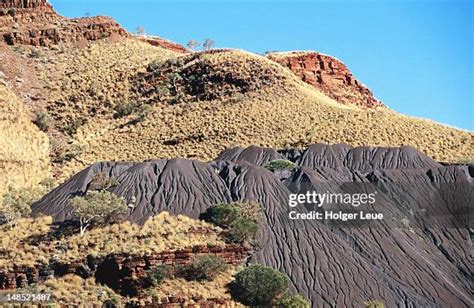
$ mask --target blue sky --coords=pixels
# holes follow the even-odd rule
[[[216,47],[233,47],[260,53],[272,50],[315,50],[337,57],[349,67],[356,77],[372,89],[376,97],[383,101],[391,108],[405,114],[431,119],[465,129],[474,130],[473,97],[474,82],[473,77],[474,39],[473,0],[388,0],[384,1],[328,0],[323,1],[243,0],[172,1],[150,0],[50,0],[58,12],[69,17],[79,17],[87,14],[112,16],[131,32],[139,26],[144,27],[147,33],[163,37],[184,44],[190,39],[201,40],[211,37],[216,43]]]

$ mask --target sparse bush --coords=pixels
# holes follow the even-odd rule
[[[226,229],[225,236],[228,241],[234,243],[245,243],[252,242],[255,238],[258,232],[262,213],[260,205],[255,202],[237,202],[229,204],[220,204],[214,205],[207,209],[206,212],[201,215],[201,219]]]
[[[124,102],[117,105],[115,109],[115,115],[113,115],[117,118],[121,118],[132,114],[136,112],[138,107],[136,104],[128,102]]]
[[[65,124],[62,128],[63,131],[67,134],[71,136],[75,134],[80,127],[86,123],[86,119],[82,118],[77,118]]]
[[[49,116],[46,112],[42,111],[37,113],[36,112],[35,120],[34,118],[33,122],[41,131],[46,132],[47,132],[50,126],[51,121]]]
[[[134,122],[137,123],[144,121],[147,116],[151,111],[152,107],[150,105],[144,104],[138,108],[138,115]]]
[[[205,221],[224,228],[229,228],[232,223],[239,218],[249,219],[259,224],[262,214],[261,208],[259,204],[255,202],[235,202],[229,204],[223,203],[214,205],[210,207],[201,215],[201,219],[205,220]]]
[[[62,160],[63,161],[70,161],[77,158],[78,157],[82,154],[84,149],[83,148],[81,145],[77,144],[71,144],[67,149],[63,155]]]
[[[224,228],[228,228],[234,220],[235,221],[239,216],[239,209],[231,204],[218,204],[210,207],[201,215],[201,219],[205,220],[205,221]]]
[[[31,58],[40,58],[42,54],[41,53],[39,49],[33,47],[30,51],[29,55],[27,55]]]
[[[239,218],[232,222],[225,234],[226,238],[233,243],[243,243],[250,242],[254,240],[257,234],[259,229],[259,225],[254,221],[249,219],[243,218]]]
[[[144,27],[140,26],[136,28],[136,34],[139,36],[143,36],[145,35],[145,31]]]
[[[187,44],[187,46],[190,50],[194,50],[201,45],[200,44],[198,41],[194,40],[189,40]]]
[[[204,255],[196,257],[189,265],[182,268],[179,275],[183,275],[186,279],[200,281],[206,280],[211,281],[219,274],[227,269],[227,265],[224,260],[220,257],[215,255]]]
[[[168,273],[168,266],[163,264],[154,269],[147,272],[147,280],[150,285],[154,287],[156,287],[160,285],[167,277]]]
[[[300,294],[292,295],[288,292],[278,303],[278,307],[287,308],[309,308],[311,307],[310,302],[301,295]]]
[[[283,170],[291,170],[295,168],[296,166],[297,165],[292,162],[288,160],[278,159],[276,160],[274,160],[266,164],[264,167],[269,170],[273,172]]]
[[[213,49],[215,45],[215,41],[210,39],[205,39],[204,43],[203,44],[203,49],[207,51]]]
[[[110,188],[118,185],[118,182],[116,178],[107,176],[106,172],[100,172],[92,177],[92,180],[89,185],[89,190],[99,190],[97,191],[107,190]]]
[[[38,189],[30,188],[28,189],[10,189],[3,197],[3,202],[0,208],[0,214],[3,218],[4,222],[8,224],[12,228],[15,226],[18,219],[23,218],[29,217],[31,213],[31,205],[35,202],[40,198],[42,194],[42,190]]]
[[[277,300],[288,291],[289,281],[288,277],[284,274],[272,268],[260,265],[251,265],[235,275],[235,280],[231,285],[232,296],[245,305],[256,306],[273,306]]]
[[[128,208],[124,200],[114,194],[107,191],[93,191],[88,193],[82,197],[76,197],[71,200],[70,204],[73,210],[73,217],[78,220],[80,224],[80,235],[83,236],[87,228],[93,225],[102,225],[121,221],[122,216],[127,213]]]

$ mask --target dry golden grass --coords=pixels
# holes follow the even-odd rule
[[[23,242],[28,238],[45,234],[50,230],[50,227],[52,221],[52,217],[41,217],[34,219],[31,218],[19,220],[16,227],[10,228],[7,226],[2,226],[0,232],[2,236],[0,242],[0,250],[2,253],[0,259],[0,267],[8,268],[14,265],[24,265],[33,266],[36,264],[47,264],[49,260],[49,256],[54,252],[54,248],[45,243],[38,246],[31,245]]]
[[[39,284],[33,285],[23,289],[17,289],[14,293],[35,294],[51,294],[51,297],[47,304],[51,304],[53,308],[58,305],[63,305],[79,307],[101,307],[105,300],[110,300],[119,305],[120,307],[134,298],[123,297],[115,292],[107,286],[96,283],[94,278],[84,279],[75,275],[70,274],[60,278],[51,278]],[[185,300],[184,305],[191,305],[196,303],[195,299],[199,298],[202,300],[217,299],[227,301],[226,307],[246,307],[241,304],[232,300],[227,285],[233,280],[238,268],[232,267],[220,274],[212,281],[199,282],[195,281],[189,281],[182,279],[167,279],[158,286],[146,290],[137,301],[143,304],[152,302],[153,297],[159,301],[169,297],[175,296]],[[7,294],[11,294],[13,291],[0,291],[0,297]],[[28,307],[38,307],[37,303],[25,306]],[[12,305],[6,307],[16,307]]]
[[[195,281],[188,281],[184,279],[167,279],[161,284],[158,287],[146,290],[150,300],[153,296],[158,299],[168,298],[166,297],[174,296],[185,299],[184,305],[190,305],[195,304],[195,300],[192,298],[200,298],[204,300],[213,299],[220,299],[228,301],[231,307],[246,307],[241,304],[232,300],[229,290],[227,286],[234,279],[234,275],[237,273],[238,269],[233,266],[226,271],[220,274],[212,281],[205,281],[201,282]]]
[[[47,136],[36,127],[31,121],[31,116],[28,110],[24,105],[8,87],[0,81],[0,205],[1,203],[3,194],[10,188],[23,188],[37,185],[40,181],[48,177],[50,169],[49,166],[49,145]]]
[[[29,286],[28,288],[15,290],[14,294],[51,294],[50,300],[40,307],[56,307],[63,305],[67,307],[102,307],[103,301],[110,300],[121,306],[123,304],[121,296],[117,294],[111,289],[107,287],[96,283],[94,278],[84,279],[75,275],[67,275],[60,278],[51,278],[40,284]],[[22,305],[21,307],[39,307],[37,303]],[[12,291],[0,291],[0,297],[4,294],[12,294]],[[20,307],[15,305],[5,306],[0,307]]]
[[[143,227],[127,222],[90,230],[82,237],[78,234],[56,240],[44,240],[36,243],[28,241],[29,237],[47,234],[50,229],[51,217],[41,217],[37,219],[23,219],[19,221],[18,226],[12,229],[4,227],[0,231],[2,236],[0,249],[2,253],[0,259],[0,267],[10,268],[13,264],[32,266],[36,264],[47,264],[51,258],[63,262],[69,262],[81,259],[88,255],[97,256],[103,256],[113,253],[126,253],[136,255],[147,255],[167,251],[172,251],[202,245],[224,246],[225,244],[219,236],[219,229],[204,222],[192,219],[186,216],[173,216],[165,211],[148,220]]]
[[[474,134],[425,120],[402,115],[390,110],[370,110],[339,104],[298,79],[288,70],[264,57],[241,51],[231,50],[204,54],[196,60],[211,65],[214,74],[231,74],[245,77],[257,82],[270,72],[279,81],[274,85],[267,85],[242,94],[237,92],[215,100],[195,102],[189,97],[182,103],[173,105],[136,96],[133,89],[137,74],[146,71],[147,63],[192,56],[178,54],[132,40],[118,43],[96,43],[85,49],[48,52],[45,57],[51,59],[37,64],[44,69],[38,78],[47,86],[43,103],[54,118],[56,128],[63,132],[71,128],[71,123],[83,124],[69,140],[84,150],[78,157],[60,166],[61,178],[66,178],[91,163],[102,160],[130,160],[139,161],[148,159],[180,157],[210,160],[227,147],[256,145],[280,148],[291,146],[303,147],[312,143],[347,143],[353,146],[393,146],[410,145],[439,161],[453,161],[473,156],[472,141]],[[127,124],[134,116],[116,119],[112,116],[118,103],[139,101],[153,106],[140,123],[131,125]]]
[[[74,48],[48,52],[47,57],[52,61],[43,61],[39,59],[37,64],[40,69],[36,72],[39,80],[42,80],[45,86],[45,99],[42,103],[55,120],[55,124],[61,129],[66,128],[76,121],[92,121],[94,117],[110,117],[114,107],[118,103],[128,100],[129,90],[129,79],[140,71],[145,69],[147,64],[155,60],[164,60],[175,56],[174,52],[150,45],[137,40],[128,40],[116,43],[102,42],[95,43],[83,49]]]

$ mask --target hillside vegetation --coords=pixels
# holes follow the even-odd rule
[[[40,264],[46,264],[53,258],[58,261],[65,262],[72,262],[83,258],[89,255],[97,257],[115,253],[124,253],[138,255],[154,254],[164,251],[171,251],[201,245],[225,246],[224,241],[220,238],[218,229],[206,223],[183,216],[172,216],[165,211],[148,220],[143,227],[127,222],[108,226],[91,230],[83,237],[78,234],[69,235],[65,234],[55,238],[51,217],[29,218],[20,220],[15,228],[9,228],[4,224],[1,229],[2,237],[0,242],[1,246],[0,268],[7,268],[14,265],[18,266],[22,265],[33,266]]]
[[[206,52],[180,54],[132,39],[121,42],[96,42],[83,49],[68,49],[67,45],[51,50],[41,50],[37,56],[29,58],[37,69],[37,78],[45,87],[34,109],[42,111],[51,122],[48,130],[51,146],[50,154],[57,177],[64,179],[91,163],[102,160],[139,160],[179,157],[209,160],[223,150],[232,146],[256,145],[280,148],[291,146],[301,147],[314,143],[347,143],[354,146],[394,146],[410,145],[439,161],[458,161],[472,156],[472,133],[456,129],[427,120],[405,116],[388,109],[370,109],[340,104],[298,79],[291,71],[264,57],[238,50],[214,50]],[[34,151],[44,156],[44,148],[35,141]]]
[[[35,126],[31,120],[32,116],[29,110],[18,98],[13,92],[9,90],[6,84],[0,79],[0,205],[1,203],[3,194],[10,188],[25,188],[36,185],[49,176],[49,142],[48,137]]]

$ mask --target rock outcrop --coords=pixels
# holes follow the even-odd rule
[[[94,41],[102,39],[110,39],[115,40],[129,36],[126,30],[111,18],[101,16],[95,17],[70,19],[63,17],[56,13],[52,6],[46,0],[26,1],[12,1],[0,4],[0,36],[6,44],[11,45],[21,44],[28,45],[48,47],[61,43],[73,43],[79,45],[85,44],[89,41]]]
[[[238,245],[227,245],[224,247],[218,247],[198,246],[176,251],[167,251],[151,255],[139,255],[116,254],[100,257],[87,256],[83,260],[79,260],[69,263],[51,263],[47,265],[29,266],[14,266],[12,270],[0,269],[0,290],[8,290],[27,287],[29,285],[42,282],[52,276],[57,277],[61,277],[70,274],[75,274],[84,278],[95,277],[98,282],[105,284],[121,294],[135,296],[141,293],[143,283],[142,279],[147,275],[146,271],[155,268],[160,265],[179,266],[189,264],[196,256],[212,254],[221,257],[227,264],[236,265],[241,264],[248,256],[250,252],[248,247]]]
[[[44,7],[46,7],[50,8],[51,6],[47,0],[4,0],[0,1],[0,8],[12,9],[34,9]]]
[[[268,58],[281,64],[289,69],[305,82],[313,86],[335,100],[342,104],[363,106],[368,108],[383,107],[383,103],[376,99],[368,88],[354,77],[345,64],[333,57],[315,52],[289,52],[285,53],[271,53],[267,55]]]
[[[33,206],[33,213],[45,213],[59,220],[69,219],[70,215],[68,200],[87,191],[94,175],[103,172],[120,183],[109,190],[129,201],[134,197],[137,207],[129,216],[130,220],[142,223],[144,219],[161,211],[187,215],[196,218],[212,204],[242,200],[251,200],[262,204],[265,213],[260,234],[261,247],[249,261],[274,267],[288,274],[293,288],[307,297],[316,305],[323,307],[346,306],[362,306],[367,301],[381,299],[390,307],[403,306],[411,307],[444,306],[469,307],[474,304],[470,292],[470,249],[472,242],[468,226],[472,219],[472,177],[459,166],[444,166],[410,147],[394,148],[352,148],[346,145],[325,145],[319,144],[302,151],[297,149],[277,151],[266,148],[253,147],[246,149],[237,148],[222,153],[216,161],[208,163],[186,160],[164,160],[141,163],[98,163],[84,170],[53,191]],[[376,196],[377,205],[356,209],[367,212],[381,212],[386,217],[383,221],[357,225],[314,220],[294,221],[288,219],[290,194],[311,191],[338,193],[374,192]],[[284,174],[271,172],[262,166],[275,159],[292,160],[297,166]],[[301,207],[298,212],[308,211]],[[325,205],[324,209],[334,209]]]
[[[154,46],[160,47],[165,49],[180,53],[188,53],[189,51],[183,46],[179,44],[159,37],[153,36],[146,36],[140,37],[139,35],[138,39]]]

